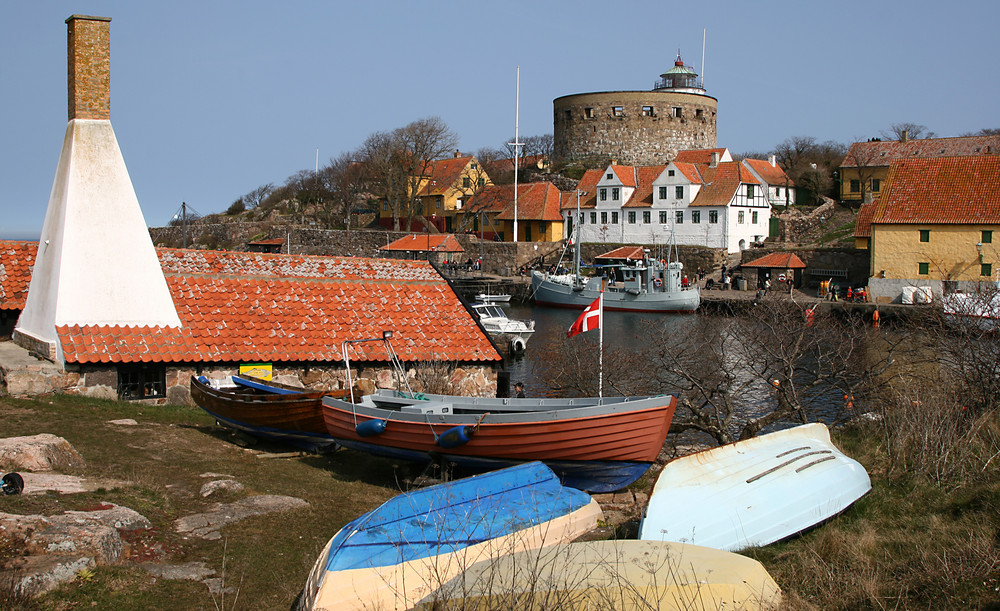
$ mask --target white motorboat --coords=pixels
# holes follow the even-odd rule
[[[476,295],[476,301],[484,303],[509,303],[512,295],[506,294],[498,294],[480,293]]]
[[[497,337],[508,343],[512,353],[521,354],[526,348],[527,341],[534,332],[534,321],[525,321],[509,318],[506,313],[499,305],[492,303],[472,303],[471,307],[488,333]]]

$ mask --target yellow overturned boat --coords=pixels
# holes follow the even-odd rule
[[[760,562],[734,553],[681,543],[634,540],[613,540],[563,544],[514,554],[477,564],[420,601],[417,609],[459,608],[467,610],[515,609],[519,611],[532,611],[546,609],[575,610],[611,609],[620,611],[643,610],[765,610],[776,609],[782,595],[779,588]]]

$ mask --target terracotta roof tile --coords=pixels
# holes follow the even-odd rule
[[[752,159],[744,159],[743,163],[749,165],[761,178],[766,183],[773,186],[793,186],[794,184],[788,177],[782,168],[776,164],[772,166],[770,162],[766,160]]]
[[[629,200],[623,207],[648,207],[653,205],[653,182],[666,169],[666,165],[656,165],[654,166],[640,166],[635,168],[636,182],[636,188]]]
[[[772,253],[765,256],[747,263],[743,263],[741,267],[777,268],[790,269],[803,269],[807,266],[798,256],[793,253],[783,253],[778,252]]]
[[[856,219],[854,237],[859,238],[871,238],[871,224],[877,205],[877,200],[869,203],[865,203],[859,208]]]
[[[406,236],[378,249],[384,251],[425,252],[464,252],[464,250],[452,234],[431,234],[421,233]]]
[[[469,155],[464,157],[453,157],[429,162],[427,171],[427,180],[418,192],[418,196],[439,195],[446,193],[450,188],[454,187],[461,177],[464,170],[475,159]]]
[[[596,256],[595,259],[616,259],[639,260],[643,259],[645,256],[645,252],[642,246],[624,246]]]
[[[674,161],[676,163],[686,163],[707,165],[711,163],[712,153],[717,153],[721,160],[725,155],[728,149],[724,148],[717,148],[713,149],[689,150],[679,151]]]
[[[0,240],[0,310],[23,310],[30,282],[31,272],[37,252],[38,242]]]
[[[872,224],[899,223],[922,224],[1000,224],[1000,155],[904,159],[891,162],[886,181],[886,187],[877,201],[872,219]]]
[[[157,250],[182,328],[106,326],[59,326],[57,332],[67,362],[227,362],[252,361],[291,362],[341,362],[341,343],[348,339],[380,337],[383,330],[395,331],[394,347],[403,360],[494,362],[501,358],[445,280],[426,262],[354,258],[161,249]],[[383,354],[373,351],[351,357],[360,360],[386,360]]]
[[[550,182],[537,182],[518,185],[518,218],[529,220],[558,221],[563,220],[560,214],[561,192]],[[513,202],[514,198],[513,185],[492,185],[487,187],[470,202],[470,210],[496,213],[499,220],[513,220]]]
[[[884,167],[889,165],[892,160],[901,159],[988,155],[1000,154],[1000,134],[990,136],[973,136],[900,141],[873,141],[852,143],[847,154],[842,162],[840,167]]]
[[[705,184],[691,203],[690,207],[707,206],[727,206],[742,184],[760,184],[759,180],[746,168],[739,162],[733,162],[724,162],[715,167],[701,168]]]

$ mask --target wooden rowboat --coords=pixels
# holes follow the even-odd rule
[[[414,603],[477,562],[517,552],[568,542],[595,527],[602,514],[596,502],[583,492],[562,487],[552,471],[537,462],[437,485],[400,495],[345,525],[328,543],[317,560],[298,601],[297,609],[348,611],[358,609],[410,609]]]
[[[683,542],[732,551],[769,544],[789,537],[829,519],[845,509],[871,489],[870,478],[862,465],[840,452],[833,444],[826,425],[811,423],[692,454],[668,463],[658,477],[651,494],[645,517],[640,526],[640,539]]]
[[[202,376],[192,377],[190,384],[193,401],[225,426],[259,437],[274,439],[313,451],[335,448],[336,443],[327,430],[322,415],[320,400],[330,392],[309,390],[232,375],[233,385],[217,386]]]
[[[556,472],[566,485],[593,492],[606,492],[623,488],[643,475],[660,453],[677,404],[674,395],[637,398],[514,399],[491,399],[443,395],[381,394],[365,396],[357,405],[328,396],[323,398],[323,416],[330,435],[345,447],[399,459],[424,462],[442,460],[474,470],[495,469],[526,461],[541,460]]]
[[[780,589],[764,567],[756,560],[730,552],[686,544],[633,540],[604,540],[562,544],[514,554],[474,565],[420,601],[416,608],[423,610],[450,608],[471,610],[514,609],[525,611],[548,609],[574,610],[613,609],[625,611],[720,609],[764,610],[777,608],[781,598]]]

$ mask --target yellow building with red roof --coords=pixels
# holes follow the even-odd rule
[[[563,239],[563,217],[560,210],[565,194],[550,182],[518,184],[516,213],[518,224],[518,241],[529,242],[553,242]],[[514,198],[514,185],[490,185],[473,199],[470,206],[463,211],[463,215],[471,217],[470,221],[463,223],[483,238],[511,242],[513,237],[515,211]]]
[[[973,290],[982,282],[994,280],[1000,258],[994,235],[1000,235],[1000,155],[898,159],[890,163],[883,192],[875,202],[862,208],[855,238],[868,236],[871,253],[871,271],[870,288],[874,296],[896,300],[905,287],[930,287],[935,296],[958,289]]]

